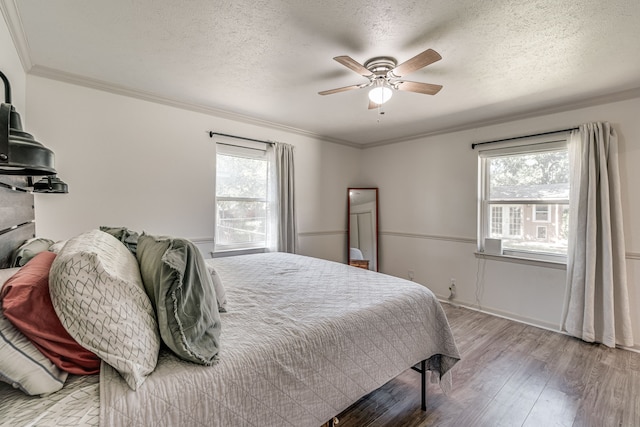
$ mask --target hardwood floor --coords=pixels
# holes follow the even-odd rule
[[[414,371],[408,370],[376,391],[366,396],[339,415],[338,427],[427,426],[525,426],[529,427],[544,426],[640,426],[640,354],[586,343],[564,335],[466,309],[443,304],[463,359],[453,369],[453,388],[446,396],[437,384],[429,384],[427,412],[420,411],[420,374]]]

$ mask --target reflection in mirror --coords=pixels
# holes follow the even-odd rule
[[[348,261],[349,265],[360,267],[378,272],[378,188],[348,188],[348,213],[349,217],[348,230],[348,246],[349,250]]]

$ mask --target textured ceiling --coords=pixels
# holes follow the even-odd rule
[[[398,0],[393,2],[353,0],[346,1],[256,0],[217,1],[205,0],[114,0],[101,2],[81,0],[0,0],[26,69],[32,73],[183,104],[279,127],[291,128],[330,140],[355,144],[379,144],[450,129],[460,129],[482,122],[494,122],[582,104],[604,97],[622,98],[640,94],[640,0],[589,0],[571,1],[549,0]],[[379,115],[377,110],[368,110],[366,89],[321,96],[316,92],[368,81],[331,59],[345,54],[362,63],[374,56],[391,56],[402,62],[430,47],[440,53],[444,59],[405,77],[410,80],[444,85],[436,96],[397,91]]]

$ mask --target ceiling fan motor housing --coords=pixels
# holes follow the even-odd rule
[[[385,77],[392,70],[397,66],[397,62],[395,58],[389,57],[375,57],[365,62],[364,67],[366,68],[378,77]]]

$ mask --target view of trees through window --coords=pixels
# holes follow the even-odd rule
[[[505,250],[515,250],[566,255],[568,234],[569,168],[568,152],[560,150],[522,153],[488,157],[486,168],[488,183],[488,193],[486,197],[488,208],[489,237],[502,239],[502,245]]]
[[[217,157],[216,186],[217,213],[216,236],[216,245],[231,247],[249,247],[262,246],[266,244],[267,211],[267,187],[268,161],[263,158],[249,158],[222,154],[218,153]]]

